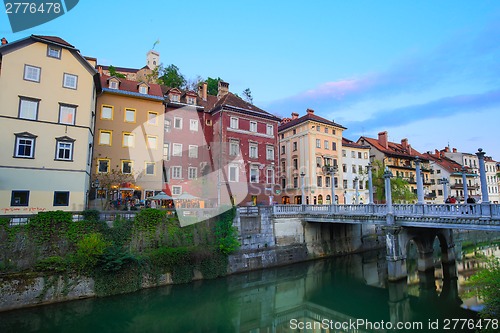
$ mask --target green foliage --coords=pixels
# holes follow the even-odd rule
[[[183,88],[186,84],[186,80],[184,76],[180,72],[178,67],[172,64],[167,67],[163,69],[160,69],[159,75],[158,79],[159,83],[173,88]]]
[[[130,239],[132,235],[132,231],[134,223],[134,221],[121,218],[117,218],[113,223],[113,227],[105,229],[105,235],[107,240],[111,241],[114,245],[119,246],[123,246],[129,243]]]
[[[103,254],[98,258],[97,264],[99,268],[106,272],[115,272],[120,270],[123,268],[128,266],[132,263],[137,262],[137,259],[130,253],[125,251],[122,247],[116,246],[112,246],[105,249]]]
[[[485,307],[481,312],[481,317],[494,319],[500,319],[500,258],[490,258],[486,263],[486,267],[482,270],[471,277],[468,283],[474,293],[484,300]]]
[[[115,67],[111,65],[108,67],[109,73],[110,76],[114,76],[118,78],[125,78],[127,77],[123,74],[117,72]]]
[[[75,258],[75,263],[79,269],[84,270],[88,270],[92,268],[96,265],[98,261],[100,256],[104,254],[104,252],[109,245],[110,247],[110,243],[105,240],[102,234],[96,233],[89,233],[91,234],[84,235],[81,240],[77,244],[77,248]]]
[[[150,264],[162,271],[167,272],[172,271],[175,266],[180,266],[192,263],[191,253],[191,249],[186,247],[169,248],[165,247],[160,247],[160,248],[153,250],[147,254]]]
[[[58,256],[52,256],[50,257],[44,258],[39,261],[35,266],[36,271],[43,272],[58,272],[56,273],[65,272],[68,268],[68,262],[65,258]]]
[[[223,81],[222,80],[219,76],[216,80],[215,78],[208,77],[206,81],[207,83],[207,93],[210,95],[214,95],[215,97],[218,93],[218,85],[219,81]]]
[[[253,97],[250,88],[246,88],[242,93],[243,97],[244,100],[250,103],[253,103]]]
[[[88,221],[92,221],[96,222],[99,221],[100,217],[100,212],[97,210],[87,209],[89,210],[84,210],[82,213],[84,220]]]
[[[219,215],[215,228],[216,242],[217,247],[222,254],[228,255],[234,252],[238,249],[240,245],[237,239],[237,231],[233,224],[233,220],[235,216],[236,210],[235,206],[229,210]]]
[[[49,244],[52,248],[57,247],[58,241],[65,236],[72,221],[72,212],[54,211],[50,211],[48,212],[41,212],[31,218],[28,224],[28,230],[38,244]]]
[[[402,178],[393,177],[391,180],[391,191],[393,203],[400,203],[411,202],[415,200],[416,196],[411,190],[408,182]],[[385,191],[384,166],[382,162],[378,160],[374,160],[372,164],[373,165],[372,174],[372,180],[375,191],[374,196],[377,202],[385,202]]]

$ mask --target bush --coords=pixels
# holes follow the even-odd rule
[[[97,222],[98,221],[100,220],[100,213],[98,210],[94,210],[88,209],[90,210],[84,210],[82,213],[84,220]]]
[[[77,244],[77,249],[75,257],[77,268],[81,269],[86,270],[93,268],[97,263],[100,256],[104,254],[104,252],[109,245],[110,247],[110,243],[104,240],[102,234],[96,233],[89,233],[91,234],[84,235],[81,240]]]
[[[482,270],[471,277],[468,284],[472,287],[472,289],[478,296],[484,300],[485,307],[481,312],[481,317],[495,319],[500,319],[500,258],[492,258],[487,261],[485,269]]]
[[[63,272],[67,270],[68,266],[68,264],[65,258],[58,256],[52,256],[40,260],[35,266],[35,270],[41,272]]]
[[[122,248],[118,246],[112,246],[105,249],[103,254],[98,258],[98,264],[99,268],[106,272],[115,272],[121,270],[123,267],[135,262],[136,264],[137,260],[133,255],[126,251]]]

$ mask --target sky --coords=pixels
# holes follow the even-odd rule
[[[114,0],[104,1],[80,0],[77,6],[62,16],[30,29],[13,34],[5,10],[0,15],[0,36],[12,41],[34,34],[59,36],[77,47],[83,55],[96,57],[101,65],[139,68],[145,65],[146,54],[159,39],[155,48],[161,55],[160,61],[166,66],[174,63],[188,79],[218,77],[230,83],[230,91],[241,94],[244,89],[250,88],[256,105],[275,115],[288,118],[293,111],[303,116],[308,108],[314,109],[316,114],[347,127],[344,136],[355,141],[361,136],[376,137],[379,131],[387,131],[390,141],[399,142],[404,138],[421,153],[449,147],[474,154],[480,148],[500,162],[500,0],[383,1],[259,1],[144,1]]]

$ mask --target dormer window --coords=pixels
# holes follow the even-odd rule
[[[57,58],[55,59],[60,59],[61,57],[61,49],[60,47],[56,47],[51,45],[48,45],[47,54],[48,57]]]
[[[186,100],[187,102],[187,104],[194,105],[196,101],[196,98],[191,96],[187,96]]]
[[[143,85],[144,86],[140,86],[139,89],[139,93],[143,94],[147,94],[148,92],[148,87]]]
[[[112,89],[118,89],[119,84],[117,83],[119,82],[112,80],[114,81],[109,81],[109,88]]]
[[[176,94],[169,94],[170,101],[173,102],[180,102],[180,95]]]

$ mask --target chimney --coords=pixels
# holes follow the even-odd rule
[[[1,40],[1,45],[5,45],[9,43],[8,42],[6,38],[4,36]]]
[[[457,153],[457,148],[453,148],[452,151],[453,153]]]
[[[409,139],[405,138],[401,140],[401,144],[404,150],[405,148],[405,151],[408,147],[408,140]]]
[[[198,85],[198,96],[204,100],[205,102],[207,99],[207,82],[203,82]]]
[[[299,116],[299,114],[294,112],[291,113],[292,118],[291,119],[293,120],[298,118]]]
[[[379,144],[380,144],[386,149],[388,149],[388,135],[387,131],[383,131],[378,133],[378,140]]]
[[[441,157],[441,154],[439,150],[435,149],[435,152],[434,156],[439,157]]]
[[[314,114],[314,110],[313,109],[309,109],[309,108],[305,111],[307,111],[307,114]]]
[[[217,99],[219,100],[223,97],[228,94],[229,90],[229,83],[225,82],[221,80],[221,81],[218,82],[218,90]]]
[[[449,146],[446,146],[444,150],[445,154],[446,153],[450,151],[449,149]]]
[[[408,144],[407,149],[408,150],[408,154],[411,155],[412,153],[412,149],[411,145]]]

